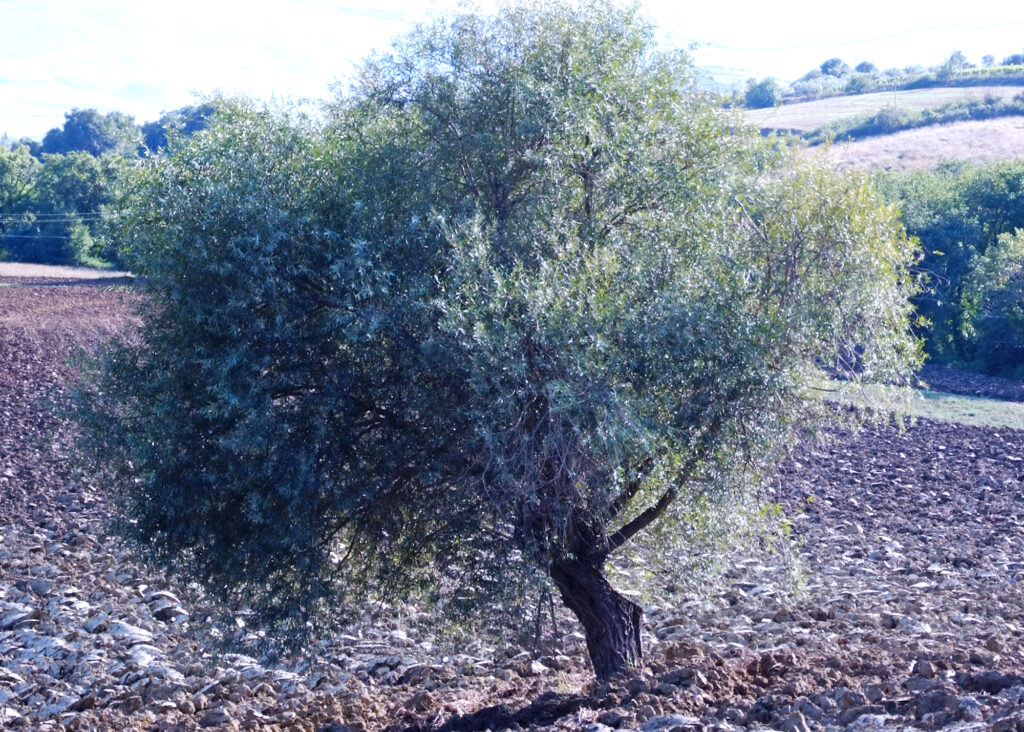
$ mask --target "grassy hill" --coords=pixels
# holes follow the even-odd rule
[[[914,112],[940,108],[952,104],[963,104],[993,100],[1010,100],[1023,91],[1022,86],[975,86],[971,87],[945,87],[839,96],[763,109],[748,110],[745,114],[748,121],[762,129],[788,130],[800,132],[809,132],[836,122],[869,116],[889,107],[894,107]]]
[[[962,160],[981,163],[1010,159],[1024,159],[1024,121],[1021,86],[996,85],[943,87],[839,96],[763,109],[746,110],[746,120],[764,130],[793,133],[815,144],[833,137],[836,141],[826,153],[840,163],[878,170],[910,170],[934,168],[941,160]]]
[[[942,160],[960,160],[978,163],[989,163],[1001,160],[1024,159],[1024,117],[1007,117],[999,119],[959,122],[901,131],[888,135],[874,136],[851,142],[836,143],[825,153],[837,162],[874,170],[902,171],[934,168]]]

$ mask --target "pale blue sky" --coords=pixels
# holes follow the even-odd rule
[[[359,59],[433,14],[453,10],[456,0],[383,0],[370,4],[341,0],[179,0],[157,3],[146,0],[0,0],[0,135],[37,137],[63,122],[63,113],[74,107],[127,112],[141,122],[156,119],[162,112],[194,102],[196,93],[243,93],[259,98],[326,98],[332,83],[345,78]],[[839,56],[852,65],[867,60],[882,68],[912,64],[935,65],[959,48],[976,64],[986,52],[999,58],[1024,51],[1024,7],[1018,2],[908,2],[873,0],[838,2],[735,0],[729,2],[642,0],[642,7],[671,42],[681,45],[694,41],[704,44],[694,53],[699,65],[737,69],[740,77],[772,75],[790,81],[830,57]],[[495,0],[482,0],[481,9],[494,8]]]

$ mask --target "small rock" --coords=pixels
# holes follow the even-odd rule
[[[417,692],[405,702],[405,708],[418,712],[423,712],[429,710],[434,703],[434,699],[430,692],[421,690]]]
[[[934,665],[930,661],[921,659],[915,662],[912,671],[913,674],[928,679],[934,679],[937,673]]]
[[[151,605],[151,611],[154,617],[159,620],[165,622],[171,622],[175,621],[179,618],[187,618],[189,614],[180,604],[165,598],[159,598]]]
[[[836,691],[835,698],[841,710],[846,710],[864,706],[868,701],[864,694],[854,690],[843,688]]]
[[[976,722],[983,720],[983,714],[981,706],[974,698],[967,696],[957,698],[954,715],[959,719],[966,722]]]
[[[675,714],[671,715],[657,716],[649,719],[640,726],[640,732],[695,732],[703,728],[699,719],[695,717],[679,715]]]
[[[37,594],[43,596],[48,595],[54,586],[54,581],[48,579],[38,578],[29,582],[30,589]]]
[[[107,628],[108,624],[108,618],[106,614],[102,613],[97,613],[87,619],[83,625],[84,630],[89,633],[98,633]]]
[[[199,722],[200,726],[205,728],[228,725],[234,721],[231,713],[226,709],[222,707],[215,707],[202,716]]]
[[[1021,732],[1024,728],[1024,713],[1020,712],[1016,712],[1006,716],[991,720],[991,732]]]
[[[905,684],[905,688],[912,693],[918,693],[935,688],[938,684],[933,680],[925,677],[915,676],[907,680]]]
[[[0,619],[0,630],[6,631],[14,628],[20,624],[28,620],[34,620],[40,618],[40,610],[25,606],[20,606],[12,609],[5,613]]]
[[[119,621],[116,621],[109,624],[106,632],[113,638],[125,641],[132,645],[146,643],[152,643],[153,639],[153,634],[142,628]]]
[[[809,718],[819,722],[823,716],[823,710],[805,697],[797,700],[794,706],[796,710],[802,714],[805,718]]]
[[[783,732],[810,732],[810,729],[805,718],[801,712],[795,711],[783,722],[780,728]]]
[[[852,707],[846,709],[839,715],[838,720],[841,725],[851,725],[859,719],[866,716],[870,717],[884,715],[886,709],[880,705],[868,704]]]
[[[881,732],[896,729],[893,725],[897,718],[882,714],[865,714],[849,723],[847,727],[847,732]]]
[[[977,673],[966,675],[957,679],[960,686],[968,691],[977,692],[983,692],[995,695],[1006,689],[1022,684],[1022,677],[1001,673],[994,670],[988,670]]]
[[[610,710],[601,713],[597,718],[597,723],[613,728],[619,727],[626,718],[626,715],[617,710]]]
[[[939,689],[921,695],[914,700],[914,711],[916,716],[919,720],[923,719],[926,715],[953,711],[956,709],[958,698],[945,690]]]

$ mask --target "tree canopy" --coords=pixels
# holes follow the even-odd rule
[[[1008,264],[1010,260],[1003,257],[990,261],[984,257],[1001,235],[1009,235],[1024,225],[1024,164],[1019,161],[1003,161],[989,164],[945,163],[935,170],[880,174],[877,179],[879,190],[902,207],[902,217],[909,232],[922,242],[923,258],[919,265],[926,287],[913,299],[922,321],[918,327],[930,357],[940,362],[968,365],[997,374],[1009,374],[1022,365],[1019,360],[986,357],[979,351],[988,349],[978,342],[984,331],[972,324],[976,316],[972,308],[977,298],[967,295],[966,288],[974,276],[973,270],[986,262],[987,274],[981,275],[983,280],[991,282],[993,262]]]
[[[121,494],[122,529],[158,560],[254,607],[259,621],[285,631],[337,619],[350,599],[415,593],[455,601],[523,591],[531,581],[551,582],[583,625],[596,674],[606,677],[640,663],[640,607],[611,587],[604,573],[608,557],[628,551],[660,525],[676,527],[660,537],[696,551],[693,532],[717,510],[741,510],[801,423],[826,414],[819,388],[823,369],[857,353],[850,378],[904,381],[918,354],[908,323],[914,249],[864,178],[782,155],[695,89],[690,59],[656,44],[652,27],[630,7],[557,1],[504,9],[493,16],[464,14],[417,29],[387,54],[367,59],[352,90],[338,93],[321,124],[243,101],[221,101],[204,130],[150,160],[125,183],[117,220],[134,269],[149,281],[141,331],[108,354],[94,390],[83,393],[82,417],[96,459]]]
[[[85,152],[95,156],[107,153],[114,153],[124,155],[135,155],[141,141],[141,136],[132,116],[119,112],[103,114],[94,109],[74,109],[65,114],[65,121],[62,127],[51,129],[42,140],[41,153],[64,154],[77,151]]]

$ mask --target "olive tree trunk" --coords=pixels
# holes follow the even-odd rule
[[[617,592],[606,579],[602,570],[603,560],[574,559],[554,561],[550,567],[550,576],[558,589],[565,604],[577,617],[583,626],[588,650],[597,679],[606,679],[621,673],[626,673],[640,665],[642,659],[641,634],[642,608]]]

